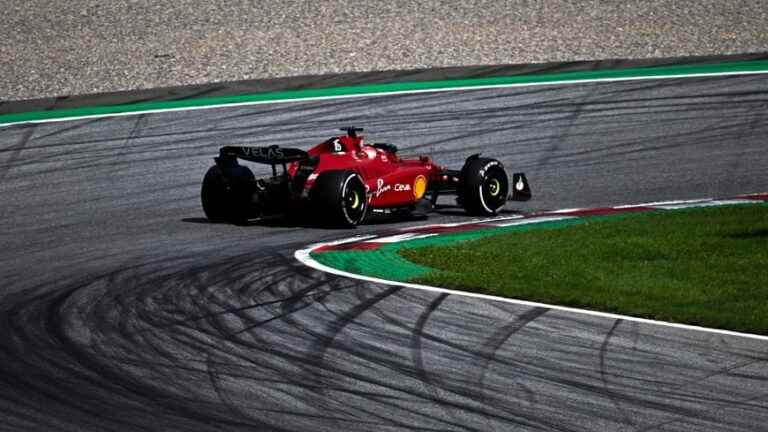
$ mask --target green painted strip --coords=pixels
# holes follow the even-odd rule
[[[671,210],[656,209],[639,212],[630,212],[598,216],[583,216],[574,218],[502,227],[491,226],[467,231],[440,234],[433,236],[393,243],[386,243],[374,250],[346,250],[311,252],[311,258],[324,265],[351,273],[393,281],[407,282],[437,270],[406,260],[399,252],[404,249],[415,249],[433,246],[442,246],[481,239],[485,237],[514,232],[560,229],[580,224],[640,217],[655,214],[672,212],[677,213],[696,212],[712,207],[693,207]],[[753,203],[747,205],[768,206],[768,201],[761,203]],[[720,205],[719,208],[745,205],[743,204]]]
[[[223,97],[205,97],[181,100],[148,102],[119,105],[84,107],[80,108],[19,113],[0,115],[0,125],[39,121],[49,121],[92,116],[99,116],[169,110],[192,109],[198,108],[297,100],[319,98],[372,95],[392,93],[455,89],[461,88],[570,82],[663,77],[685,77],[712,74],[761,73],[768,72],[768,60],[751,60],[753,61],[730,62],[703,65],[697,64],[573,72],[548,73],[495,77],[432,81],[385,83],[364,85],[249,94]]]
[[[404,281],[421,276],[433,270],[432,268],[419,265],[405,259],[394,250],[386,248],[376,250],[362,251],[355,250],[331,251],[311,254],[312,258],[324,265],[352,273],[398,281]]]
[[[403,258],[398,252],[404,248],[408,249],[444,245],[474,240],[489,236],[510,232],[521,232],[544,229],[556,229],[586,222],[584,218],[575,218],[554,221],[504,227],[491,227],[453,233],[444,234],[400,242],[384,244],[376,250],[347,250],[312,252],[311,257],[320,263],[330,267],[357,274],[402,282],[424,275],[435,269],[416,264]],[[612,215],[592,218],[619,218],[625,215]]]

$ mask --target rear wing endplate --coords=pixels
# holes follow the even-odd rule
[[[513,173],[511,186],[512,192],[508,199],[515,201],[527,201],[531,199],[532,195],[531,189],[526,177],[524,173]]]

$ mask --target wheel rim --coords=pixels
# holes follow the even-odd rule
[[[353,224],[359,223],[363,218],[365,210],[365,203],[361,191],[357,188],[355,182],[354,184],[355,177],[351,177],[345,182],[343,194],[344,198],[343,199],[344,205],[343,207],[345,215],[348,221]]]
[[[360,199],[358,194],[357,191],[352,191],[351,196],[350,194],[349,200],[351,203],[351,209],[357,209],[360,204]]]
[[[493,167],[486,172],[486,177],[479,187],[479,195],[480,203],[486,214],[492,214],[498,212],[504,205],[506,201],[507,188],[508,188],[504,172]]]
[[[489,193],[491,197],[495,197],[498,196],[501,190],[501,185],[500,181],[496,178],[491,178],[493,179],[490,179],[488,187],[489,187]]]

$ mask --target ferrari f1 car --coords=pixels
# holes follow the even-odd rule
[[[347,134],[331,138],[306,151],[274,145],[267,147],[229,146],[222,147],[214,165],[206,172],[202,185],[201,196],[203,210],[210,221],[236,223],[262,217],[280,215],[307,215],[324,224],[349,227],[361,224],[370,214],[420,211],[434,209],[439,195],[454,194],[459,205],[472,215],[493,215],[500,211],[508,200],[526,201],[531,198],[531,192],[524,173],[513,173],[511,195],[508,176],[501,162],[475,154],[468,157],[460,170],[454,170],[434,164],[430,157],[401,158],[395,145],[382,143],[364,144],[364,137],[358,134],[363,128],[348,127],[340,129]],[[238,159],[272,166],[272,176],[256,179],[249,168],[238,163]]]

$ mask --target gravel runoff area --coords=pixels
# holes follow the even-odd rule
[[[0,0],[3,17],[0,27],[0,100],[8,101],[62,95],[72,95],[224,81],[357,71],[618,58],[639,58],[759,52],[768,50],[768,0],[701,0],[694,2],[670,0],[564,0],[358,1],[235,1],[179,0],[164,3],[150,0],[74,0],[63,2],[44,0]]]

